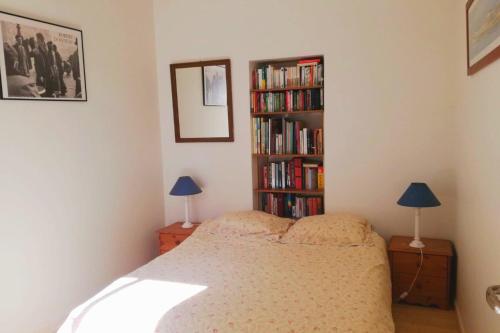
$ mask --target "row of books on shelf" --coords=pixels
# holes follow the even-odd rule
[[[300,158],[295,158],[288,161],[272,162],[264,164],[261,168],[261,182],[260,186],[264,189],[279,189],[310,190],[320,190],[324,189],[324,167],[318,163],[304,161]]]
[[[314,86],[323,84],[323,64],[321,64],[321,59],[305,59],[298,61],[295,66],[283,67],[276,67],[271,64],[265,65],[258,68],[252,72],[252,85],[254,89],[276,89],[303,86]]]
[[[262,112],[288,112],[308,110],[322,110],[324,106],[323,89],[307,89],[303,90],[294,90],[283,92],[267,92],[263,93],[259,92],[251,92],[251,110],[253,113]]]
[[[288,120],[284,118],[276,119],[267,119],[262,117],[252,118],[252,132],[253,146],[252,150],[254,154],[319,154],[323,154],[323,129],[319,129],[305,128],[302,121]]]
[[[280,193],[276,194],[270,193],[261,194],[261,206],[264,211],[281,217],[296,218],[302,218],[300,217],[323,214],[323,197],[307,197],[290,194],[286,194]]]

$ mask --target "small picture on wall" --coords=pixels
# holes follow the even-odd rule
[[[0,11],[0,39],[2,43],[0,53],[0,78],[1,98],[16,100],[49,100],[82,101],[87,101],[83,50],[82,31],[15,15]]]
[[[202,70],[203,78],[202,80],[203,84],[203,97],[205,106],[226,106],[227,104],[226,70],[225,65],[215,65],[211,66],[203,66]]]
[[[467,24],[468,68],[468,74],[471,75],[488,65],[500,57],[500,0],[469,0],[466,6]]]

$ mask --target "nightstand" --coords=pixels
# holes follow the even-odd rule
[[[410,304],[417,304],[427,306],[434,306],[444,309],[449,309],[452,299],[451,288],[453,269],[453,246],[451,242],[447,240],[429,239],[423,238],[422,240],[426,246],[422,250],[424,254],[422,268],[412,290],[402,302]],[[408,246],[413,237],[395,236],[391,238],[388,251],[391,268],[392,290],[393,300],[397,303],[401,294],[408,290],[420,265],[420,249]]]
[[[171,250],[177,246],[183,241],[189,237],[196,229],[200,224],[193,222],[193,228],[185,229],[181,227],[184,222],[177,222],[161,229],[157,231],[159,235],[159,242],[160,246],[159,253],[160,255],[165,253]]]

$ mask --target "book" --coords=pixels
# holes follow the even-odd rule
[[[251,99],[250,104],[251,108],[251,112],[255,113],[272,112],[291,112],[298,111],[321,110],[324,108],[322,96],[322,89],[306,89],[302,90],[294,90],[282,92],[251,92]]]
[[[323,81],[323,65],[320,58],[316,59],[307,59],[301,60],[294,66],[281,67],[275,68],[272,64],[266,65],[262,65],[252,73],[252,85],[254,89],[264,90],[267,89],[282,89],[290,87],[305,86],[305,87],[310,86],[322,85]]]
[[[252,152],[255,154],[301,154],[305,155],[312,154],[323,154],[323,130],[304,127],[302,121],[288,120],[284,118],[278,119],[267,119],[263,117],[257,117],[252,119]]]
[[[317,58],[315,59],[303,59],[298,61],[299,66],[301,65],[305,65],[316,64],[321,62],[321,59]]]
[[[299,218],[312,215],[323,214],[323,198],[315,196],[309,197],[291,194],[275,193],[266,193],[262,196],[261,207],[265,212],[282,217],[295,218]]]
[[[263,189],[273,189],[314,190],[323,189],[324,186],[324,178],[320,178],[319,173],[323,177],[324,169],[320,163],[303,161],[303,158],[294,158],[289,161],[281,161],[264,163],[259,171],[260,185]],[[320,185],[320,181],[323,182],[323,185]]]
[[[319,166],[318,169],[318,188],[319,190],[323,190],[324,188],[324,170],[323,166]]]

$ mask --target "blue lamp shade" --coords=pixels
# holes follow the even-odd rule
[[[202,192],[202,191],[198,186],[192,179],[191,177],[187,176],[181,176],[177,181],[171,190],[169,194],[171,195],[178,196],[184,196],[197,194]]]
[[[421,208],[426,207],[436,207],[442,205],[427,185],[426,183],[411,183],[411,184],[398,201],[397,203],[402,206],[411,207]]]

